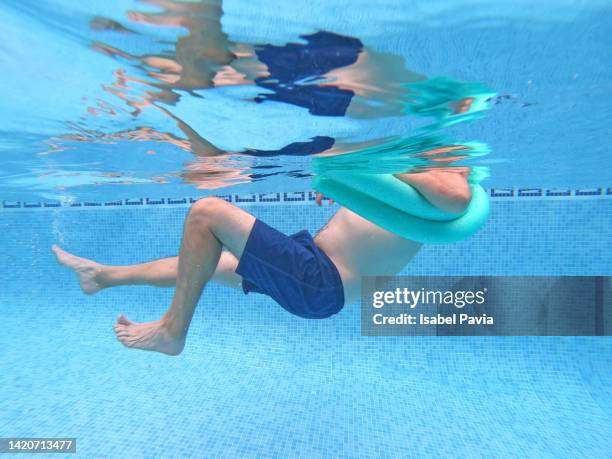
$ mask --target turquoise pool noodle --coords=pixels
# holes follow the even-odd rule
[[[366,174],[344,174],[342,178],[336,177],[314,176],[313,181],[313,188],[323,194],[368,220],[387,230],[407,239],[430,244],[453,243],[470,237],[485,223],[489,210],[488,195],[479,184],[471,184],[472,199],[466,211],[461,215],[445,213],[432,206],[413,188],[388,173],[381,177],[375,174],[370,175],[369,179],[377,185],[371,185]]]
[[[413,187],[402,182],[391,174],[344,173],[328,174],[325,176],[337,183],[356,190],[361,190],[370,197],[397,209],[403,210],[413,216],[428,220],[441,221],[450,221],[462,215],[463,214],[451,214],[438,209],[434,207],[417,191]]]

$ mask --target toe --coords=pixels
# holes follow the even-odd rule
[[[125,315],[121,314],[120,314],[117,319],[117,324],[127,325],[131,325],[132,323]]]

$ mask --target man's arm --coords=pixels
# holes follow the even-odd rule
[[[437,169],[423,172],[415,173],[394,174],[394,176],[403,182],[412,186],[423,195],[423,197],[433,205],[443,211],[451,213],[461,213],[465,211],[471,200],[471,190],[467,181],[470,169],[463,167],[451,168]],[[324,198],[322,194],[317,192],[316,197],[316,204],[321,206]],[[334,204],[334,200],[329,199],[329,205]]]
[[[416,173],[394,174],[396,178],[414,187],[418,191],[433,205],[443,211],[451,213],[461,213],[466,210],[471,200],[472,195],[467,179],[469,173],[469,169],[464,167],[451,168],[437,169]]]

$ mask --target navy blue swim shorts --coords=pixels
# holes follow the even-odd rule
[[[289,312],[303,318],[326,318],[340,311],[344,304],[344,293],[341,279],[336,267],[326,254],[316,246],[311,235],[305,230],[289,236],[282,233],[257,219],[248,238],[236,271],[243,278],[242,284],[245,294],[252,292],[268,295]]]

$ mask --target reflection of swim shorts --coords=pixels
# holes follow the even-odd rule
[[[316,136],[306,142],[294,142],[278,150],[258,150],[252,149],[243,151],[242,154],[260,157],[266,157],[283,155],[298,156],[305,156],[320,153],[330,148],[334,145],[335,141],[333,138],[325,136]]]
[[[269,75],[255,79],[255,84],[270,91],[256,97],[254,102],[276,101],[306,108],[312,115],[327,116],[344,116],[354,96],[354,91],[330,85],[321,85],[325,74],[335,69],[354,64],[363,50],[363,45],[359,39],[322,31],[300,37],[306,43],[291,43],[281,46],[268,44],[255,46],[256,54],[259,60],[267,66]],[[300,156],[313,155],[327,150],[334,145],[336,139],[326,136],[317,136],[307,141],[294,142],[278,150],[262,150],[250,149],[243,152],[243,154],[261,157],[267,157],[283,155]]]
[[[311,235],[306,230],[287,236],[257,219],[248,239],[236,271],[243,279],[243,289],[246,295],[250,292],[265,294],[273,299],[289,312],[303,318],[326,318],[340,311],[344,304],[344,293],[341,279],[336,267],[326,254],[316,246]]]
[[[325,116],[344,116],[354,94],[353,91],[330,85],[326,86],[318,85],[319,79],[332,70],[354,64],[363,50],[363,43],[358,39],[333,33],[320,31],[309,35],[300,36],[307,43],[291,43],[281,46],[268,44],[254,47],[259,60],[267,66],[269,75],[255,79],[255,84],[273,92],[259,95],[255,100],[258,104],[267,100],[282,102],[306,108],[314,115]]]

